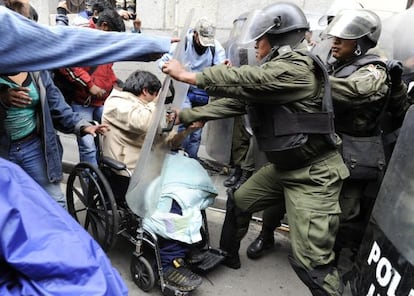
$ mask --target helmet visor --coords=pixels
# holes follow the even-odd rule
[[[232,63],[232,65],[238,67],[244,65],[257,65],[255,46],[253,42],[249,43],[245,43],[241,44],[239,43],[235,43],[231,44],[228,48],[228,57]]]
[[[361,10],[342,10],[337,16],[333,18],[332,22],[330,23],[325,31],[327,35],[336,37],[344,39],[358,39],[364,36],[371,34],[376,30],[378,25],[378,21],[372,14],[367,11]]]
[[[244,44],[250,43],[255,41],[261,37],[272,28],[275,26],[274,20],[270,18],[268,14],[266,14],[261,10],[253,10],[247,17],[240,31],[239,43]]]

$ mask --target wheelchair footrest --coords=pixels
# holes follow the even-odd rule
[[[205,252],[203,256],[203,260],[195,265],[194,269],[199,272],[205,272],[215,267],[222,262],[225,258],[225,252],[219,249],[218,249],[211,248],[206,251]]]

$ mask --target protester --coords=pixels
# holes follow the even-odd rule
[[[113,63],[91,67],[82,67],[62,68],[54,71],[54,81],[57,87],[62,91],[63,95],[74,111],[80,114],[82,118],[91,122],[94,121],[100,123],[102,115],[104,102],[111,92],[113,88],[119,88],[118,79],[113,69]],[[94,22],[94,27],[99,30],[106,31],[114,31],[121,32],[125,31],[125,26],[121,17],[114,8],[106,8],[98,13]],[[86,162],[97,166],[97,153],[94,138],[88,135],[81,137],[77,137],[79,152],[79,158],[81,162]]]
[[[201,18],[197,23],[187,34],[185,42],[185,51],[183,59],[185,64],[188,65],[189,69],[194,72],[203,70],[206,67],[223,63],[229,63],[226,59],[224,49],[217,39],[215,39],[215,27],[210,21],[205,18]],[[190,86],[185,100],[182,107],[185,108],[205,105],[209,102],[209,97],[205,91],[194,86]],[[198,152],[201,141],[201,137],[202,129],[199,129],[188,135],[183,144],[184,151],[192,158],[198,159]],[[176,49],[175,45],[173,45],[169,53],[163,55],[159,62],[159,66],[161,69],[165,62],[171,59]],[[179,130],[184,130],[185,126],[181,126]]]
[[[66,207],[66,200],[59,184],[63,177],[62,166],[62,157],[63,153],[61,142],[54,128],[66,133],[76,133],[82,136],[89,134],[95,137],[97,133],[104,133],[107,129],[107,125],[93,125],[86,120],[82,120],[79,114],[74,112],[66,103],[61,93],[54,84],[48,71],[39,72],[22,72],[5,75],[0,75],[0,116],[0,156],[18,164],[54,198],[61,206]],[[26,17],[31,17],[30,10],[18,10],[22,13],[27,13]]]

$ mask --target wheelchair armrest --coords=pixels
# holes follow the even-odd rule
[[[102,159],[102,163],[107,166],[115,170],[119,171],[126,170],[127,168],[126,164],[111,158],[106,156],[103,156]]]

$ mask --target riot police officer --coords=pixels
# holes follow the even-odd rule
[[[349,173],[336,146],[339,141],[334,134],[328,114],[322,112],[322,100],[323,84],[317,74],[316,67],[312,59],[304,53],[294,50],[303,40],[309,26],[303,11],[294,4],[280,2],[268,6],[249,15],[243,40],[256,41],[256,55],[262,61],[260,66],[245,66],[234,68],[223,65],[208,68],[198,73],[187,72],[176,60],[168,61],[163,67],[163,71],[178,80],[206,89],[209,94],[227,98],[212,102],[205,106],[182,110],[178,116],[182,123],[241,115],[247,112],[260,150],[264,151],[270,164],[263,167],[257,172],[232,195],[228,199],[225,220],[221,236],[220,247],[228,253],[225,265],[234,268],[240,268],[239,252],[240,242],[247,231],[251,214],[271,206],[285,203],[290,226],[290,234],[293,255],[290,260],[293,267],[303,282],[307,285],[314,295],[341,295],[342,291],[338,272],[333,264],[335,256],[333,250],[334,242],[339,223],[339,194],[344,179],[348,177]],[[322,124],[310,127],[309,114]],[[294,126],[286,123],[290,118],[298,123]]]
[[[400,126],[409,105],[405,85],[401,80],[401,66],[394,61],[389,61],[386,65],[380,56],[367,52],[376,46],[381,32],[381,23],[379,17],[373,12],[362,8],[352,10],[342,10],[333,20],[326,31],[332,41],[331,50],[334,62],[328,65],[330,76],[335,114],[335,129],[344,139],[364,137],[364,141],[368,141],[369,137],[381,134],[385,123],[392,130]],[[349,163],[351,175],[344,183],[340,199],[342,213],[340,226],[335,248],[338,253],[344,247],[354,250],[358,249],[376,197],[385,167],[385,155],[375,156],[376,151],[370,150],[367,155],[370,159],[378,159],[384,163],[378,165],[378,175],[356,175],[353,168],[356,164]],[[250,258],[256,258],[262,255],[264,250],[274,244],[273,231],[279,223],[278,212],[271,209],[265,209],[263,216],[263,228],[258,238],[247,248],[247,253]],[[364,157],[359,154],[355,159]],[[346,144],[343,150],[346,155]]]

